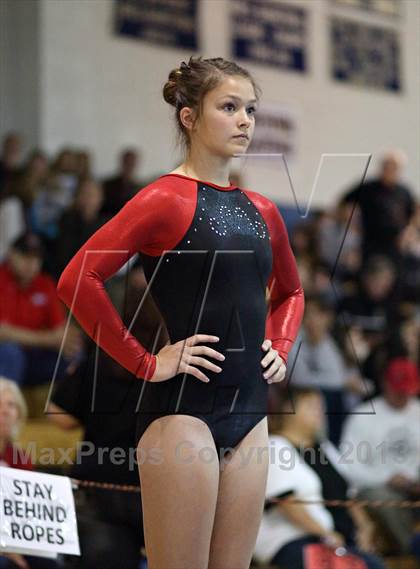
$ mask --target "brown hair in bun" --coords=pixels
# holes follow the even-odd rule
[[[182,62],[179,68],[173,69],[169,74],[168,79],[163,88],[163,97],[165,101],[176,109],[175,116],[180,143],[188,149],[191,145],[188,133],[181,121],[179,115],[179,111],[186,106],[196,110],[198,119],[202,110],[202,103],[205,95],[214,88],[228,75],[234,75],[244,77],[252,83],[256,98],[260,96],[261,90],[249,72],[234,62],[219,58],[204,59],[200,56],[196,57],[191,56],[188,63]]]

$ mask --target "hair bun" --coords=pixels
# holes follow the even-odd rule
[[[168,79],[163,88],[163,97],[166,102],[172,106],[176,107],[177,101],[178,79],[182,73],[179,69],[175,69],[170,72]]]

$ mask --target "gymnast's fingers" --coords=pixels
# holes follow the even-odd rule
[[[199,366],[204,367],[208,369],[217,373],[220,373],[222,370],[222,368],[216,365],[204,358],[199,357],[195,356],[190,356],[188,359],[188,364],[196,366]]]
[[[271,348],[261,361],[261,363],[262,367],[266,367],[273,361],[277,358],[278,354],[277,350],[275,350]]]
[[[286,367],[282,359],[282,362],[279,368],[274,376],[267,381],[267,383],[275,383],[280,382],[284,380],[286,376]]]
[[[277,359],[274,359],[271,365],[267,368],[263,374],[263,377],[267,379],[270,378],[277,373],[280,368],[281,364],[281,362],[280,358],[275,358]]]
[[[202,354],[208,356],[213,357],[219,360],[225,360],[225,356],[219,352],[207,346],[202,345],[204,346],[194,346],[190,348],[190,353],[195,355],[200,354]]]
[[[219,341],[219,337],[213,335],[201,334],[196,334],[192,336],[191,336],[186,339],[186,345],[190,347],[200,342],[217,342]]]
[[[210,381],[208,377],[197,368],[194,367],[189,365],[182,364],[180,367],[180,371],[183,373],[187,373],[196,377],[200,380],[206,383]]]

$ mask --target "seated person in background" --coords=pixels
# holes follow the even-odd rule
[[[25,454],[25,460],[22,459],[23,455],[14,442],[26,420],[27,413],[26,404],[22,394],[16,383],[4,377],[0,377],[0,466],[29,470],[33,470],[33,466],[28,456]],[[15,569],[19,567],[22,569],[58,569],[62,566],[60,560],[49,560],[44,558],[22,555],[14,553],[5,553],[0,551],[0,569]]]
[[[39,237],[30,233],[25,233],[14,242],[9,251],[7,261],[0,266],[0,373],[24,386],[46,383],[52,379],[65,327],[65,313],[56,293],[55,283],[50,276],[41,272],[43,253]],[[64,356],[57,371],[59,378],[68,364],[68,360],[79,348],[78,338],[74,336],[65,343]]]
[[[359,327],[373,346],[383,337],[396,317],[399,298],[395,290],[395,283],[396,273],[394,265],[385,257],[376,256],[370,259],[369,265],[364,268],[360,275],[360,280],[355,293],[342,299],[337,308],[339,319],[343,319],[346,325],[353,325]]]
[[[372,347],[364,360],[359,360],[363,371],[364,376],[372,380],[374,387],[372,396],[382,395],[383,380],[384,374],[390,360],[401,357],[406,358],[414,363],[420,368],[420,323],[417,319],[416,312],[416,305],[407,303],[399,305],[395,319],[392,324],[387,330],[385,334],[381,334],[382,338],[377,344]]]
[[[416,203],[415,214],[410,223],[401,234],[398,240],[398,246],[402,256],[400,277],[399,281],[400,293],[403,300],[415,303],[420,303],[420,289],[419,285],[420,263],[420,203]]]
[[[104,195],[104,201],[102,207],[102,213],[113,217],[144,185],[136,176],[138,165],[141,160],[141,154],[136,148],[126,148],[120,152],[119,163],[119,172],[114,176],[103,181]]]
[[[25,229],[25,223],[24,210],[21,201],[15,196],[2,196],[0,193],[0,263],[3,262],[6,255],[11,244]]]
[[[89,177],[81,180],[77,188],[74,203],[69,209],[65,210],[60,219],[58,236],[56,240],[55,248],[56,258],[54,270],[55,276],[58,278],[65,267],[70,260],[79,249],[96,230],[105,222],[107,218],[99,212],[103,202],[103,191],[102,186]]]
[[[10,193],[17,198],[22,203],[26,215],[32,205],[33,201],[44,188],[48,178],[49,168],[49,163],[47,155],[40,149],[33,149],[23,165],[19,175],[15,176],[13,183],[10,186]]]
[[[362,245],[364,265],[372,255],[380,254],[388,256],[399,266],[400,252],[398,246],[398,239],[405,227],[409,224],[414,213],[415,202],[408,187],[400,181],[403,168],[407,160],[405,155],[399,150],[395,149],[388,152],[383,157],[379,174],[376,178],[359,184],[348,192],[343,198],[346,203],[356,203],[360,209],[363,233]]]
[[[10,190],[10,184],[13,183],[15,177],[20,173],[21,167],[23,144],[22,136],[17,131],[9,131],[4,137],[1,144],[0,163],[0,195],[4,193],[8,194]]]
[[[402,500],[410,498],[411,492],[420,482],[420,402],[416,396],[420,391],[420,384],[418,371],[414,363],[400,357],[390,361],[384,375],[383,395],[359,405],[347,419],[344,426],[341,444],[341,451],[348,465],[348,475],[354,487],[359,490],[359,498],[371,500]],[[413,528],[412,510],[405,508],[383,508],[373,508],[371,513],[387,533],[391,553],[409,553]]]
[[[369,346],[361,330],[356,326],[351,326],[347,328],[343,327],[337,327],[334,331],[334,335],[342,352],[348,376],[350,379],[347,385],[347,391],[345,395],[345,407],[349,413],[362,401],[374,396],[376,387],[375,382],[370,379],[365,375],[363,367],[366,360],[370,355]]]
[[[53,274],[53,263],[55,255],[55,240],[58,236],[59,228],[59,220],[63,211],[69,207],[73,202],[75,192],[78,182],[77,159],[75,151],[69,148],[64,148],[58,152],[58,156],[51,164],[43,187],[38,191],[27,211],[27,220],[29,229],[41,237],[46,254],[45,263],[48,272]]]
[[[330,270],[330,276],[334,270],[334,279],[335,285],[350,282],[354,279],[361,266],[361,234],[360,219],[357,208],[354,212],[354,205],[341,200],[337,203],[332,211],[328,211],[320,217],[318,225],[318,243],[320,260],[326,264]]]
[[[320,442],[319,435],[322,429],[324,417],[324,407],[321,394],[314,388],[294,388],[286,395],[279,410],[269,415],[269,429],[270,435],[268,448],[270,457],[266,493],[267,503],[257,539],[254,556],[258,562],[289,569],[304,569],[304,551],[308,544],[323,543],[335,550],[341,546],[364,561],[368,569],[380,569],[384,567],[380,559],[373,555],[373,524],[360,506],[330,508],[322,504],[322,500],[348,500],[348,485],[344,472],[339,464],[337,449],[328,441]],[[304,504],[292,503],[292,499],[305,500],[321,503]],[[268,501],[281,498],[282,502],[274,503]]]
[[[359,389],[363,391],[364,385],[360,379],[355,379],[353,370],[348,368],[341,352],[330,332],[334,316],[334,312],[331,306],[322,299],[315,296],[306,296],[303,324],[297,340],[291,350],[290,361],[294,363],[289,366],[288,375],[292,386],[315,386],[321,389],[325,400],[328,423],[328,437],[335,444],[339,443],[342,424],[346,413],[345,400],[347,390],[354,390],[354,382],[358,381]]]
[[[22,139],[19,133],[15,132],[9,132],[5,136],[2,142],[2,146],[0,156],[0,262],[2,262],[12,241],[24,230],[25,224],[24,209],[21,200],[13,194],[12,188],[15,181],[20,175],[21,168],[22,144]]]
[[[138,404],[143,384],[100,349],[89,339],[89,349],[86,358],[73,373],[57,384],[48,409],[48,418],[63,429],[84,428],[84,448],[71,470],[70,475],[77,479],[139,486],[135,439]],[[144,543],[141,504],[137,496],[130,492],[92,488],[79,488],[75,495],[81,551],[81,558],[72,557],[68,565],[74,569],[137,569],[141,558],[140,550]],[[148,294],[133,326],[133,332],[147,349],[158,351],[169,341],[165,326],[154,348],[154,339],[163,321],[149,294]],[[122,319],[128,324],[135,314],[142,296],[147,286],[141,266],[137,263],[129,273],[127,296],[125,303],[127,310]]]
[[[316,226],[313,220],[307,220],[302,222],[296,223],[291,231],[291,235],[290,240],[293,251],[297,259],[305,260],[312,264],[318,260],[318,247],[316,230]]]
[[[27,407],[23,396],[19,388],[16,383],[1,375],[0,380],[0,466],[5,466],[22,469],[32,470],[33,466],[28,456],[16,451],[19,448],[15,446],[14,441],[17,437],[27,418]]]

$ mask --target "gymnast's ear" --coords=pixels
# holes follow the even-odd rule
[[[179,118],[183,126],[190,132],[193,130],[195,124],[196,118],[196,112],[190,107],[184,106],[179,112]]]

